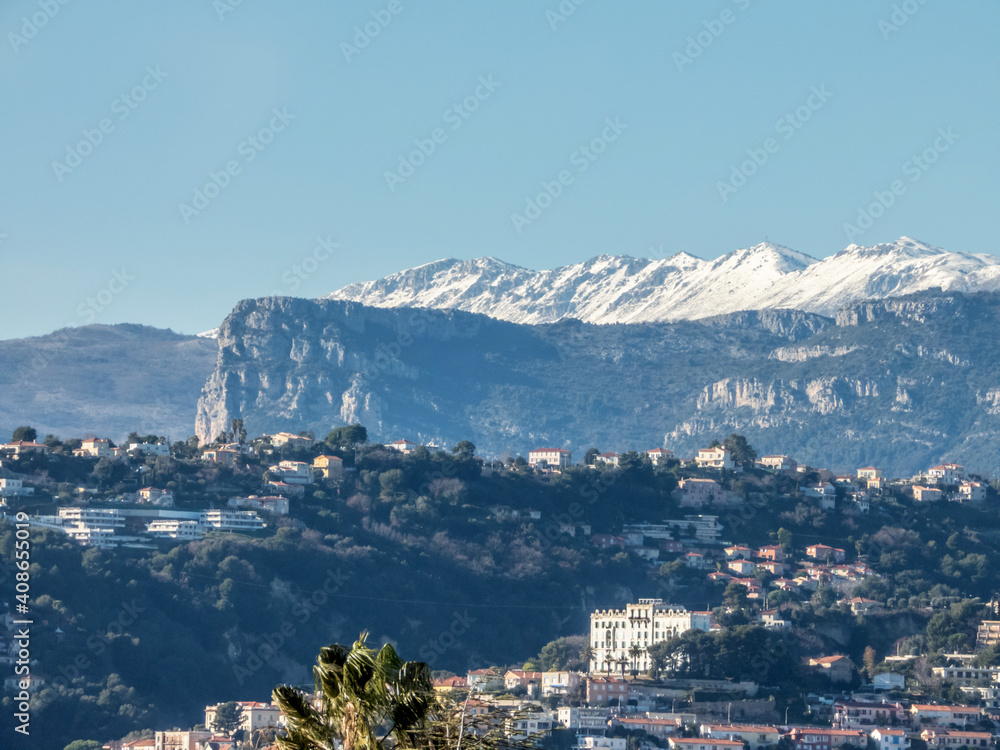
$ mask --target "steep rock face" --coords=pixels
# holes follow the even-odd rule
[[[541,324],[572,318],[599,324],[656,322],[699,319],[744,310],[793,309],[831,316],[839,309],[860,300],[875,300],[931,290],[966,292],[1000,290],[1000,257],[946,251],[904,236],[894,242],[867,247],[852,245],[822,261],[769,242],[739,249],[709,262],[684,253],[657,260],[603,255],[578,264],[535,272],[486,257],[465,261],[445,259],[366,283],[352,284],[328,296],[374,306],[460,309],[518,323]]]
[[[311,429],[320,436],[333,427],[359,420],[376,440],[407,439],[449,445],[467,437],[488,453],[522,452],[542,444],[573,449],[578,459],[586,448],[646,450],[663,444],[684,455],[735,430],[747,435],[760,452],[788,452],[803,461],[845,470],[873,462],[892,472],[910,473],[932,461],[955,460],[985,472],[1000,464],[997,436],[1000,432],[1000,351],[990,343],[1000,322],[1000,294],[923,294],[904,299],[856,305],[834,320],[791,310],[744,312],[673,324],[598,326],[572,321],[536,326],[517,325],[459,311],[372,308],[346,301],[269,298],[241,302],[220,328],[218,361],[199,402],[197,429],[202,438],[211,438],[235,416],[243,416],[252,432]]]

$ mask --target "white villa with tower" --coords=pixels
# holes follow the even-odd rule
[[[709,632],[712,626],[712,612],[689,611],[682,606],[664,603],[662,599],[640,599],[637,604],[626,604],[625,610],[598,610],[591,614],[590,644],[594,653],[589,668],[592,673],[609,667],[612,672],[623,660],[630,669],[634,663],[638,671],[646,671],[651,667],[647,647],[694,629]],[[629,653],[633,646],[638,646],[642,653],[634,656]]]

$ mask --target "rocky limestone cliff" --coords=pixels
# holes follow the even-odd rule
[[[199,402],[196,430],[203,439],[211,438],[236,416],[243,416],[251,432],[312,430],[320,436],[333,427],[360,420],[377,440],[406,439],[449,445],[466,437],[491,454],[525,451],[543,444],[573,449],[578,459],[588,447],[620,451],[665,445],[685,455],[733,431],[743,432],[762,453],[790,453],[805,462],[846,470],[872,462],[902,475],[943,459],[987,471],[1000,464],[998,448],[1000,352],[990,343],[1000,321],[1000,294],[922,294],[907,298],[854,305],[833,320],[795,311],[779,310],[735,313],[691,322],[601,326],[571,321],[539,326],[518,325],[459,311],[372,308],[346,301],[267,298],[241,302],[220,328],[218,361]]]

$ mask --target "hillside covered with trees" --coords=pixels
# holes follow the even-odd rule
[[[364,434],[336,431],[310,449],[259,443],[232,468],[202,462],[195,442],[175,443],[169,456],[94,460],[72,456],[73,442],[49,437],[50,457],[31,455],[4,464],[38,484],[38,496],[18,501],[29,512],[51,512],[57,506],[83,502],[74,488],[85,485],[92,505],[108,504],[143,483],[172,489],[179,508],[219,507],[231,496],[260,492],[270,464],[280,458],[307,460],[320,453],[340,455],[347,466],[341,479],[319,480],[292,502],[288,517],[268,517],[265,531],[254,534],[214,534],[190,543],[163,541],[155,551],[85,549],[55,530],[32,533],[31,578],[35,672],[47,680],[35,700],[37,724],[50,746],[79,737],[119,737],[134,729],[196,724],[205,705],[227,700],[266,700],[275,684],[305,685],[318,647],[352,640],[362,629],[442,671],[529,662],[543,669],[579,667],[591,612],[654,596],[696,609],[714,607],[724,634],[692,634],[661,646],[662,667],[679,650],[692,655],[685,670],[692,675],[753,680],[791,689],[802,656],[838,650],[862,665],[866,647],[883,656],[898,648],[932,652],[968,645],[995,585],[999,527],[993,498],[983,507],[945,503],[924,507],[892,493],[865,519],[817,506],[797,494],[795,478],[756,469],[716,475],[740,503],[722,516],[724,540],[798,547],[820,541],[839,545],[877,570],[855,592],[884,602],[884,615],[854,617],[827,587],[808,597],[773,590],[767,603],[788,609],[795,637],[765,632],[753,619],[760,605],[682,563],[681,554],[666,554],[652,563],[622,548],[599,549],[590,542],[593,533],[620,533],[624,524],[684,517],[674,494],[679,478],[698,472],[673,462],[657,468],[639,454],[623,454],[618,468],[579,466],[557,473],[536,472],[522,458],[485,465],[467,440],[446,451],[419,448],[412,456],[363,442]],[[12,560],[14,530],[1,525],[0,558]],[[10,564],[0,571],[6,590],[13,579]],[[0,722],[10,722],[9,695]],[[819,476],[807,469],[803,482]]]

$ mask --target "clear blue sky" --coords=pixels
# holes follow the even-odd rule
[[[907,235],[953,250],[996,254],[1000,191],[1000,3],[839,0],[827,3],[731,0],[692,2],[587,0],[560,21],[558,0],[348,2],[232,0],[182,2],[9,0],[0,7],[0,270],[0,338],[34,335],[81,323],[139,322],[192,334],[216,326],[240,298],[279,293],[311,296],[443,257],[493,256],[531,268],[556,267],[608,252],[652,257],[682,251],[709,258],[768,239],[821,258],[848,245],[844,224],[898,180],[899,195],[855,241],[867,245]],[[558,183],[561,171],[568,184],[530,223],[511,220],[546,183]],[[181,207],[231,161],[239,173],[216,178],[227,183],[197,214]],[[386,178],[426,138],[435,150],[404,179]],[[736,190],[719,189],[748,158],[748,148],[763,163]],[[317,244],[318,236],[338,244],[332,253]],[[908,161],[928,149],[934,163]],[[354,39],[367,23],[375,37]],[[597,153],[577,150],[595,140]]]

